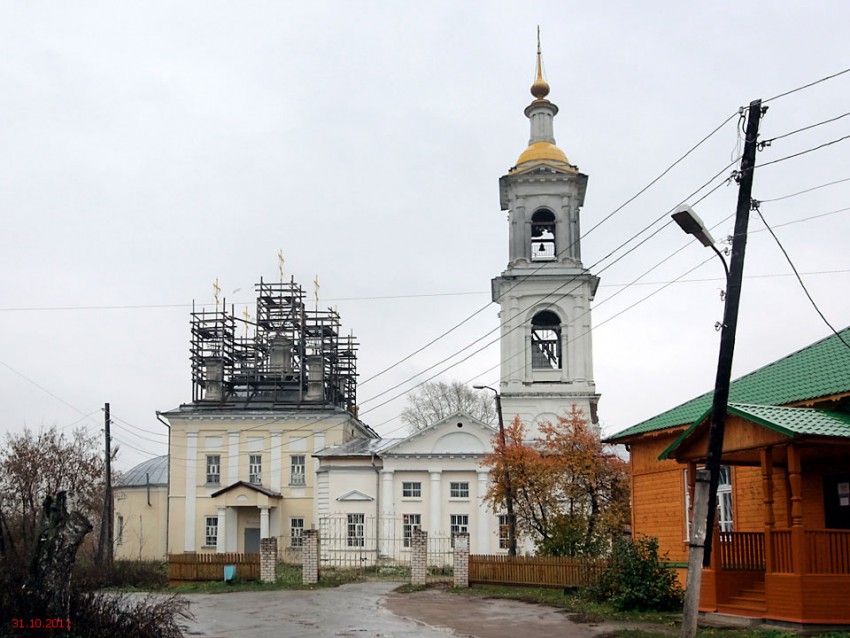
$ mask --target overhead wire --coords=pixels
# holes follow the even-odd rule
[[[765,104],[807,89],[850,72],[850,68],[845,69],[806,84],[784,92],[766,99],[762,100],[762,104]]]
[[[555,256],[559,257],[564,255],[575,245],[644,193],[664,177],[673,169],[718,132],[738,114],[737,110],[696,143],[651,181],[580,236],[575,238],[572,242]],[[360,387],[395,368],[447,336],[489,307],[490,302],[460,322],[454,325],[438,336],[400,360],[374,374],[360,383]],[[506,292],[521,284],[533,275],[537,273],[545,267],[545,262],[531,272],[518,279]]]

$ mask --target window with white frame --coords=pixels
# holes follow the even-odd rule
[[[365,514],[359,513],[351,513],[347,515],[347,543],[348,547],[365,547]]]
[[[509,549],[509,517],[505,514],[500,514],[498,518],[499,549]]]
[[[469,482],[450,482],[450,498],[469,498]]]
[[[421,514],[403,514],[403,546],[407,548],[411,547],[412,541],[412,532],[416,529],[421,529]]]
[[[454,539],[457,534],[466,533],[468,534],[468,515],[464,514],[452,514],[450,517],[450,522],[451,544],[454,548]]]
[[[720,470],[717,494],[717,521],[721,532],[729,532],[733,531],[733,506],[731,476],[731,468],[728,466],[721,466]]]
[[[290,457],[291,461],[290,482],[291,485],[306,485],[306,470],[305,455],[294,455]]]
[[[303,547],[304,518],[300,517],[292,517],[290,520],[290,545],[294,548],[299,548]]]
[[[720,532],[730,532],[734,530],[733,519],[733,505],[731,475],[731,467],[721,465],[717,491],[717,500],[716,519]],[[686,542],[690,540],[692,520],[690,485],[688,470],[684,469],[684,502],[686,526]]]
[[[204,545],[208,547],[214,547],[217,545],[218,531],[218,516],[207,516],[205,519],[205,538]]]
[[[221,465],[221,459],[220,455],[206,455],[206,483],[216,484],[220,483]]]
[[[402,482],[402,498],[421,498],[421,482]]]
[[[249,483],[258,485],[262,484],[262,455],[258,454],[251,454],[249,457]]]
[[[115,542],[119,545],[123,544],[124,519],[122,515],[117,515],[116,533]]]

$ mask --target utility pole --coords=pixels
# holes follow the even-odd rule
[[[755,100],[750,103],[748,111],[744,150],[738,175],[739,185],[735,226],[727,285],[714,394],[711,412],[706,466],[709,476],[707,490],[704,481],[705,477],[698,474],[694,501],[692,532],[690,543],[687,585],[682,631],[682,638],[693,638],[696,632],[699,599],[701,586],[702,568],[710,566],[712,530],[714,526],[719,478],[735,341],[749,219],[759,125],[762,112],[762,100]],[[696,518],[705,515],[705,527]]]
[[[506,456],[506,440],[500,394],[497,390],[489,386],[478,385],[474,385],[473,389],[487,389],[493,392],[495,396],[495,402],[498,419],[500,440],[502,455],[503,474],[502,479],[505,492],[505,503],[507,512],[508,524],[508,552],[509,556],[516,556],[517,552],[516,533],[516,520],[513,505],[513,494],[511,478]]]
[[[111,443],[110,426],[111,422],[110,413],[110,405],[107,401],[104,405],[105,460],[105,484],[104,501],[97,556],[97,562],[100,566],[113,564],[113,501],[111,467]]]

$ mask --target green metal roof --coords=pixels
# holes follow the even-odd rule
[[[751,405],[731,403],[726,407],[729,414],[733,414],[789,437],[809,435],[814,436],[850,438],[850,414],[842,412],[806,408],[763,405]],[[710,416],[710,409],[698,418],[659,456],[660,461],[665,459]]]
[[[850,350],[835,334],[825,338],[735,380],[731,383],[729,398],[730,402],[753,405],[782,405],[850,391]],[[711,391],[609,437],[608,441],[616,441],[637,435],[678,426],[690,425],[711,407],[713,391]],[[850,326],[838,333],[850,344]]]

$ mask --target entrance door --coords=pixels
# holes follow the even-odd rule
[[[260,549],[260,528],[244,528],[244,553],[259,553]]]
[[[833,529],[850,529],[850,475],[844,475],[824,476],[824,506],[826,527]]]

